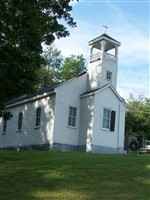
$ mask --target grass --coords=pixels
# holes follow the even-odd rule
[[[30,152],[0,151],[0,199],[3,200],[104,200],[146,200],[150,200],[150,155],[106,155],[82,153],[75,152],[71,153],[53,152]]]

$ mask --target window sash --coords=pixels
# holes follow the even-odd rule
[[[72,126],[75,127],[76,125],[76,118],[74,117],[68,117],[68,126]]]
[[[76,108],[72,107],[69,107],[69,111],[68,122],[68,126],[75,127],[76,125]]]
[[[39,126],[40,126],[41,116],[41,108],[39,108],[41,107],[37,108],[36,113],[36,127]]]
[[[6,133],[7,129],[7,121],[8,120],[4,119],[3,124],[3,133]]]
[[[76,108],[72,107],[70,107],[69,110],[69,116],[74,117],[76,117]]]
[[[112,80],[112,73],[113,72],[107,71],[107,77],[106,75],[107,80]]]
[[[22,123],[23,117],[23,113],[21,113],[23,112],[19,113],[18,120],[18,130],[21,130],[22,128]]]
[[[103,114],[103,128],[109,129],[110,127],[110,110],[108,109],[104,109]]]
[[[112,132],[116,131],[115,130],[115,125],[116,111],[108,109],[104,109],[103,112],[103,127],[102,125],[103,128],[111,131]]]

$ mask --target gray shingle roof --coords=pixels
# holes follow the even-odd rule
[[[50,92],[54,90],[54,87],[55,89],[58,85],[57,86],[53,86],[42,88],[41,88],[34,93],[32,94],[26,94],[11,100],[5,103],[5,107],[6,106],[16,103],[29,99],[34,97],[38,95],[41,95],[46,92]]]
[[[120,42],[116,40],[108,35],[104,33],[105,34],[103,34],[96,38],[89,41],[88,43],[91,44],[97,41],[102,40],[103,37],[108,38],[108,40],[112,40],[113,41],[119,45],[120,45]]]
[[[36,95],[41,95],[45,93],[54,91],[54,89],[60,86],[67,81],[63,81],[65,82],[62,82],[58,84],[50,86],[43,88],[38,89],[34,94],[26,94],[11,100],[5,103],[5,106],[9,106],[13,104],[21,102],[25,100],[27,100],[31,98],[38,96]],[[78,74],[77,73],[76,77],[79,77],[87,73],[85,72],[83,72]],[[74,76],[73,78],[75,78]]]

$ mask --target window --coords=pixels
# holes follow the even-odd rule
[[[106,79],[108,80],[112,80],[112,72],[108,71],[107,72]]]
[[[18,116],[18,131],[21,131],[22,130],[22,126],[23,114],[21,111]]]
[[[115,118],[116,112],[112,110],[112,112],[110,109],[106,109],[106,107],[103,112],[103,126],[101,126],[105,129],[109,129],[107,130],[114,131],[115,129]]]
[[[75,127],[76,125],[76,108],[72,107],[69,107],[69,111],[68,122],[68,126]]]
[[[110,125],[110,110],[106,109],[104,109],[103,114],[103,128],[109,129]]]
[[[7,120],[5,118],[3,121],[3,133],[6,133],[7,127]]]
[[[36,127],[40,126],[41,114],[41,108],[39,108],[41,107],[37,108],[36,113]]]

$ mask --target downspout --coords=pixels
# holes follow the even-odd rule
[[[2,150],[3,146],[3,140],[2,142],[3,136],[3,121],[1,116],[0,121],[0,147]]]
[[[117,151],[118,153],[120,148],[119,145],[119,139],[120,125],[120,105],[119,103],[118,116],[118,128],[117,141]]]
[[[0,134],[1,139],[0,142],[0,147],[2,150],[2,134]]]

